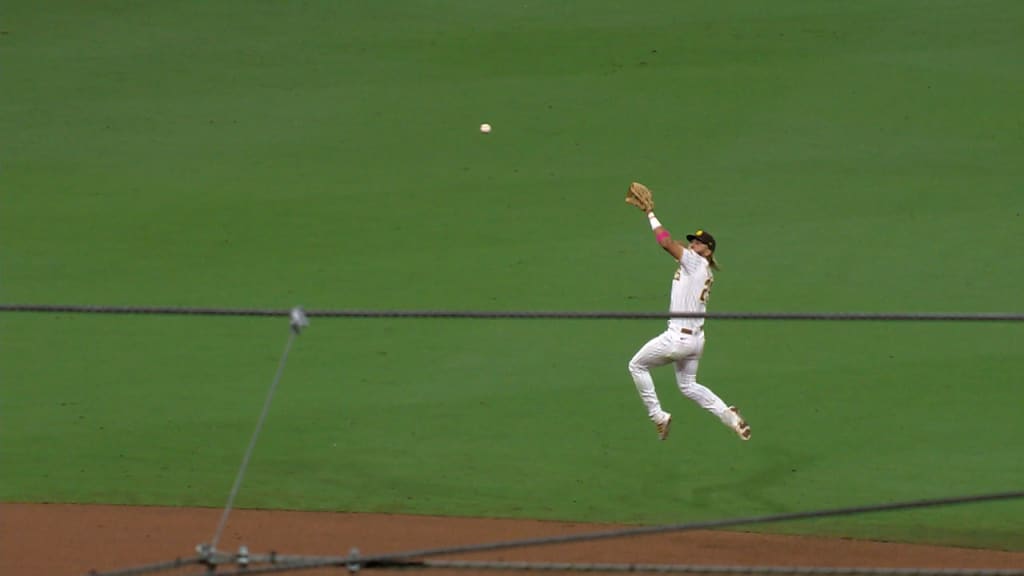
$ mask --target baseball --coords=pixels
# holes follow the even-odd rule
[[[484,123],[480,125],[480,132],[483,133],[490,133],[492,128],[490,124],[486,123]]]

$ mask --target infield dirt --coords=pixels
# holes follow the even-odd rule
[[[86,574],[93,570],[101,572],[195,556],[195,545],[210,541],[223,511],[215,509],[48,504],[7,504],[0,504],[0,574],[40,576]],[[962,568],[1008,569],[1024,567],[1024,553],[840,539],[699,531],[534,547],[458,556],[463,559],[541,561],[587,563],[635,563],[782,566]],[[363,555],[611,530],[618,526],[544,521],[346,513],[237,510],[232,512],[217,548],[230,552],[245,544],[252,553],[297,554],[319,556],[347,556],[354,547]],[[302,574],[338,574],[337,569]]]

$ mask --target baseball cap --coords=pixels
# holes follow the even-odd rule
[[[690,241],[698,240],[705,244],[714,252],[716,248],[716,242],[713,236],[709,233],[699,228],[694,234],[687,234],[686,239]]]

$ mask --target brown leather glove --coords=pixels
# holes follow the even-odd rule
[[[626,196],[625,201],[630,204],[646,212],[651,212],[654,208],[654,204],[652,192],[644,185],[634,181],[629,187]]]

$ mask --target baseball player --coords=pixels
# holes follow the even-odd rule
[[[628,368],[636,387],[661,440],[665,440],[669,434],[672,418],[671,414],[662,409],[650,372],[651,368],[673,363],[678,386],[682,394],[716,416],[743,440],[750,440],[751,430],[736,407],[727,405],[712,391],[696,381],[698,366],[705,345],[704,318],[673,318],[669,319],[666,331],[647,342],[630,360]],[[626,201],[645,211],[657,243],[679,263],[671,287],[670,311],[676,313],[705,313],[710,291],[714,280],[713,270],[718,268],[715,258],[716,241],[710,233],[700,230],[686,236],[687,243],[675,241],[654,215],[652,193],[642,184],[632,183]]]

